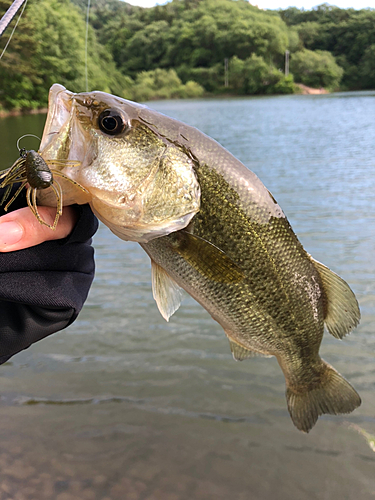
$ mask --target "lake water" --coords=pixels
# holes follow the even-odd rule
[[[94,239],[97,268],[95,281],[80,317],[71,327],[31,347],[0,368],[0,500],[292,500],[375,499],[375,444],[365,432],[375,435],[375,93],[348,93],[323,96],[298,96],[153,102],[150,107],[195,126],[220,142],[259,176],[283,208],[306,250],[344,278],[356,293],[363,314],[360,326],[342,342],[326,334],[320,353],[353,384],[362,397],[362,406],[349,416],[322,416],[308,436],[297,431],[290,420],[284,395],[284,378],[275,359],[251,359],[238,364],[233,360],[222,328],[188,295],[179,310],[167,324],[160,315],[152,298],[149,260],[138,245],[121,241],[102,225]],[[41,134],[45,116],[24,116],[0,120],[3,168],[8,166],[17,158],[16,139],[24,133]],[[30,149],[39,145],[31,138],[21,144]]]

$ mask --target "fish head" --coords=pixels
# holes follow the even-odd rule
[[[173,128],[178,122],[157,113],[142,105],[103,92],[71,93],[61,85],[55,84],[50,89],[48,113],[39,153],[46,161],[60,166],[55,170],[56,178],[62,187],[64,204],[89,203],[95,213],[112,231],[123,239],[142,242],[174,232],[187,226],[194,215],[198,212],[200,204],[200,189],[194,170],[194,159],[181,145],[177,145],[165,136],[165,127]],[[42,204],[54,204],[53,196],[49,190],[40,190],[37,197]],[[83,192],[75,185],[58,176],[59,172],[83,186],[87,192]],[[157,122],[161,120],[163,124],[161,132]]]

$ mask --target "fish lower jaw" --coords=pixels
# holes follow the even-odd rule
[[[139,243],[147,243],[154,239],[162,237],[186,227],[195,213],[188,214],[181,217],[158,221],[158,220],[151,221],[144,218],[142,213],[136,216],[129,211],[120,209],[114,210],[112,209],[104,210],[102,206],[93,200],[90,205],[95,214],[104,224],[108,226],[113,233],[120,238],[126,241],[133,241]]]
[[[107,188],[105,189],[92,186],[88,183],[82,182],[90,193],[93,199],[97,200],[97,204],[100,204],[111,209],[118,210],[136,210],[140,211],[142,203],[140,197],[140,195],[135,192],[125,191],[111,190]]]
[[[157,225],[155,226],[146,225],[132,226],[125,226],[121,227],[117,224],[112,224],[107,221],[104,221],[102,216],[100,216],[94,211],[94,212],[102,222],[104,222],[116,236],[126,241],[133,241],[142,244],[148,243],[153,240],[165,236],[171,232],[174,232],[166,228]]]

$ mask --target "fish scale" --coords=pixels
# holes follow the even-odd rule
[[[291,262],[295,273],[297,268],[301,274],[314,273],[314,278],[319,279],[313,265],[284,218],[273,220],[267,225],[262,226],[251,221],[240,208],[232,203],[223,204],[217,172],[205,166],[200,166],[195,169],[203,193],[208,194],[207,183],[219,196],[206,202],[203,196],[199,213],[194,217],[189,227],[192,233],[208,241],[216,246],[237,263],[244,272],[244,278],[239,284],[224,284],[208,281],[200,284],[197,288],[205,292],[204,307],[209,308],[212,315],[218,316],[218,310],[225,311],[226,321],[231,320],[226,329],[247,348],[262,348],[265,353],[276,354],[278,349],[272,346],[278,342],[278,338],[304,331],[312,350],[318,349],[323,333],[323,321],[317,326],[311,315],[305,315],[306,306],[311,306],[309,297],[292,281],[287,264]],[[161,254],[166,246],[164,240],[170,237],[166,236],[142,246],[156,262],[168,271],[179,283],[181,279],[175,269],[176,265],[171,263],[169,252],[162,260],[154,254],[156,246]],[[191,275],[183,271],[184,288],[197,279],[194,268],[190,266]],[[198,301],[203,302],[200,293],[188,290]],[[227,183],[222,180],[221,184],[225,194],[230,189]],[[182,259],[178,270],[189,265]],[[290,300],[290,296],[296,297],[293,304]],[[274,245],[274,241],[281,242],[281,246]],[[231,225],[225,223],[230,218]],[[207,289],[211,292],[206,297]]]

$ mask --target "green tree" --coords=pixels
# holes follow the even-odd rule
[[[132,98],[137,101],[145,101],[153,99],[183,98],[188,97],[198,97],[202,95],[204,90],[200,85],[195,82],[190,81],[183,85],[176,72],[172,69],[168,70],[162,69],[156,69],[146,72],[142,72],[138,74],[134,85],[131,91]]]
[[[192,68],[186,64],[180,66],[176,69],[179,76],[183,82],[187,82],[190,80],[197,82],[201,86],[208,92],[217,92],[221,90],[224,85],[224,63],[219,63],[209,67],[202,67]]]
[[[163,61],[167,48],[168,42],[166,34],[169,27],[167,21],[162,20],[151,23],[142,29],[136,32],[130,39],[127,45],[127,50],[121,53],[117,59],[124,72],[133,74],[146,68],[153,69],[163,66]]]
[[[354,8],[348,9],[342,9],[327,3],[323,3],[315,7],[310,10],[298,9],[295,7],[290,7],[284,10],[279,11],[281,18],[290,26],[303,23],[316,22],[320,24],[330,23],[337,24],[347,20],[356,12]]]
[[[362,83],[363,87],[368,88],[375,89],[375,44],[371,44],[366,50],[361,60],[358,68],[358,72],[360,76]]]
[[[293,27],[298,31],[301,43],[306,48],[314,51],[321,50],[331,52],[340,66],[344,69],[341,85],[345,88],[350,89],[373,88],[373,80],[371,76],[371,65],[364,63],[369,56],[368,49],[375,44],[375,9],[369,9],[356,10],[352,9],[340,9],[327,4],[323,4],[309,11],[290,8],[280,12],[281,17],[288,25]]]
[[[125,16],[123,13],[109,23],[104,29],[100,30],[100,40],[110,48],[119,67],[131,76],[141,70],[148,70],[154,67],[176,68],[184,64],[192,68],[203,67],[210,67],[223,62],[224,58],[238,57],[245,59],[255,53],[277,64],[281,61],[289,42],[289,30],[277,13],[263,11],[251,5],[245,0],[202,0],[198,1],[174,0],[166,5],[140,11],[134,11]]]
[[[343,74],[343,69],[335,63],[335,59],[332,54],[326,51],[316,51],[305,50],[294,53],[292,56],[290,64],[290,69],[293,74],[296,81],[315,88],[321,87],[330,88],[337,88],[340,82]]]
[[[254,54],[245,60],[241,60],[234,56],[230,61],[230,86],[238,92],[251,95],[253,94],[294,93],[295,89],[292,75],[286,77],[282,72],[266,63],[262,57]]]
[[[76,92],[85,90],[85,39],[86,29],[85,22],[78,9],[71,4],[69,0],[30,0],[9,47],[0,63],[0,100],[5,108],[33,108],[47,105],[48,91],[50,86],[57,82]],[[121,94],[129,82],[116,68],[111,56],[107,50],[98,44],[94,31],[90,27],[89,34],[89,48],[87,62],[89,88]]]

